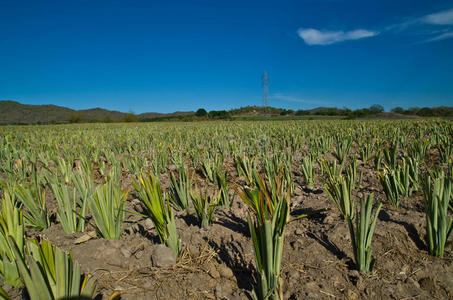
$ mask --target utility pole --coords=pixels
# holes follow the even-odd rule
[[[268,84],[268,78],[267,73],[265,70],[264,73],[262,77],[263,93],[263,100],[264,114],[268,113],[267,112],[267,109],[269,105],[269,101]]]

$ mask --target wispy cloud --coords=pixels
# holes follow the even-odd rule
[[[426,43],[444,40],[453,38],[453,7],[447,10],[416,17],[404,17],[405,21],[403,22],[389,25],[379,30],[374,31],[363,29],[359,29],[348,31],[334,31],[322,30],[311,28],[300,28],[297,32],[300,38],[302,38],[307,45],[329,45],[340,42],[351,40],[356,40],[375,36],[381,33],[387,33],[402,34],[406,32],[424,37],[418,43]]]
[[[431,42],[443,40],[453,38],[453,31],[449,31],[451,32],[446,32],[444,33],[427,40],[424,42]]]
[[[277,99],[282,101],[300,103],[306,104],[323,105],[327,105],[332,104],[332,103],[324,101],[315,100],[311,99],[308,99],[297,97],[292,96],[281,93],[275,93],[271,95],[271,99]]]
[[[453,38],[453,9],[448,9],[440,12],[429,14],[420,17],[412,18],[408,18],[406,21],[388,26],[384,29],[387,31],[392,31],[399,34],[406,31],[420,35],[425,36],[425,39],[418,43],[426,43],[438,41]]]
[[[437,13],[430,14],[420,18],[420,21],[428,24],[437,25],[453,25],[453,9],[449,9],[449,10],[442,11]]]
[[[331,31],[319,30],[311,28],[300,28],[298,31],[298,35],[304,40],[306,44],[311,45],[327,45],[348,40],[356,40],[369,37],[375,36],[380,33],[376,31],[371,31],[363,29],[359,29],[345,32],[343,31]]]

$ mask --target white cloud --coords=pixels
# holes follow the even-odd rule
[[[375,36],[379,34],[379,32],[360,29],[345,32],[343,31],[321,31],[316,29],[310,28],[302,28],[298,30],[299,36],[304,40],[306,44],[311,45],[327,45],[348,40],[355,40]]]
[[[453,38],[453,32],[446,32],[428,40],[425,42],[431,42],[443,40]]]
[[[423,17],[420,20],[425,23],[436,25],[453,25],[453,8],[449,10],[443,11],[438,13],[430,14]]]

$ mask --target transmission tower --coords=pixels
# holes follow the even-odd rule
[[[264,73],[262,77],[263,93],[263,103],[264,111],[265,115],[267,113],[267,109],[269,105],[269,101],[268,84],[268,78],[267,73],[265,70]]]

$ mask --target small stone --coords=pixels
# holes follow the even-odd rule
[[[420,285],[417,281],[412,278],[408,278],[406,281],[407,283],[412,284],[415,289],[420,289]]]
[[[290,299],[292,294],[291,293],[290,291],[286,291],[283,295],[283,299]]]
[[[135,253],[134,256],[138,259],[142,258],[144,253],[143,251],[139,251]]]
[[[335,221],[333,216],[331,215],[329,215],[325,217],[323,221],[324,224],[330,225],[334,223],[334,221]]]
[[[315,281],[311,281],[311,282],[306,283],[304,286],[303,290],[308,291],[319,290],[319,288],[316,282]]]
[[[301,236],[304,234],[304,230],[300,229],[302,228],[298,228],[295,230],[295,234]]]
[[[347,293],[347,299],[350,300],[357,300],[359,298],[358,294],[351,290],[348,290]]]
[[[145,289],[152,289],[154,286],[152,281],[145,281],[142,287]]]
[[[151,258],[153,266],[156,267],[167,268],[172,266],[176,263],[176,259],[171,249],[165,246],[160,244],[155,246],[154,247]]]
[[[149,231],[153,229],[154,227],[154,225],[151,219],[147,218],[144,222],[144,228]]]
[[[211,276],[215,279],[216,279],[220,278],[220,274],[219,271],[218,271],[213,263],[212,262],[209,266],[209,272],[210,276]]]
[[[200,252],[199,248],[193,245],[189,245],[188,248],[189,253],[192,258],[196,258],[200,256]]]
[[[211,289],[215,287],[216,287],[217,283],[218,282],[214,279],[210,279],[208,283],[208,287]]]
[[[228,282],[224,282],[217,284],[215,291],[216,298],[219,299],[229,299],[233,292],[233,289],[230,283]]]
[[[142,205],[140,200],[136,199],[135,199],[133,200],[132,201],[134,210],[135,210],[139,213],[143,213],[144,211],[144,209]]]
[[[290,281],[291,280],[295,280],[299,279],[300,275],[300,273],[296,270],[292,270],[288,272],[287,275]]]
[[[350,278],[355,286],[358,287],[361,285],[362,281],[362,277],[360,273],[356,270],[352,270],[350,274],[351,274]]]
[[[222,265],[219,267],[219,271],[220,275],[221,276],[228,279],[233,277],[234,275],[232,269],[224,265]]]
[[[126,248],[121,248],[120,251],[122,255],[126,258],[132,257],[131,256],[131,251]]]

